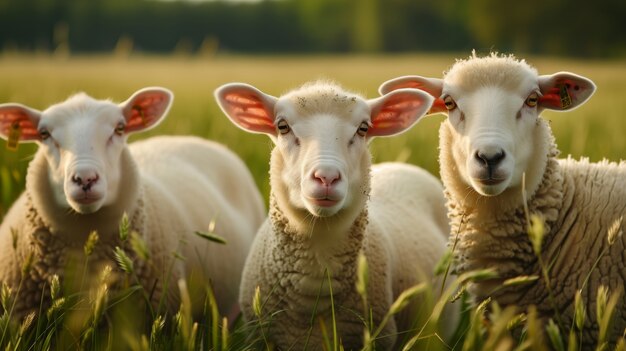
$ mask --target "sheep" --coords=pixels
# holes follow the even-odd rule
[[[416,88],[427,92],[436,98],[431,113],[444,112],[449,116],[440,127],[440,166],[453,233],[458,232],[457,272],[491,267],[497,272],[498,278],[472,284],[470,291],[478,301],[490,296],[502,306],[517,305],[524,309],[535,304],[542,319],[554,318],[564,323],[572,323],[576,290],[581,289],[583,298],[594,312],[598,286],[606,285],[614,292],[620,292],[626,280],[623,255],[626,239],[617,235],[623,226],[626,209],[626,165],[624,161],[591,163],[586,159],[556,159],[559,153],[549,123],[539,115],[544,110],[569,111],[585,103],[596,90],[591,80],[569,72],[541,75],[522,59],[495,53],[481,58],[474,53],[468,59],[457,61],[442,79],[413,76],[400,77],[383,83],[379,90],[382,95],[395,89]],[[529,212],[542,217],[545,227],[540,253],[536,253],[529,235],[525,206]],[[532,280],[522,287],[502,288],[504,280],[520,276],[542,277],[538,254],[548,266],[550,286],[542,279]],[[598,321],[595,313],[590,313],[585,325],[584,343],[588,349],[598,340]],[[623,304],[617,310],[612,340],[626,328],[626,310]]]
[[[243,272],[240,301],[244,319],[250,322],[258,319],[253,302],[257,287],[263,306],[263,314],[270,317],[269,336],[279,349],[306,348],[321,351],[323,343],[318,317],[331,327],[332,299],[339,337],[345,349],[357,349],[363,346],[364,321],[362,300],[356,288],[358,255],[362,251],[370,268],[368,294],[374,325],[378,325],[393,301],[403,291],[419,282],[432,280],[434,266],[444,251],[449,230],[442,185],[435,177],[418,167],[395,163],[385,163],[371,167],[371,157],[367,144],[373,137],[398,134],[411,127],[429,108],[433,98],[416,90],[402,90],[377,99],[367,100],[331,82],[314,81],[277,98],[244,83],[230,83],[217,88],[215,97],[222,110],[234,124],[249,132],[267,134],[275,144],[270,161],[270,203],[269,216],[257,233]],[[386,325],[376,347],[390,350],[396,339],[397,331],[408,331],[413,316],[408,310]]]
[[[89,260],[94,271],[106,264],[115,267],[114,250],[116,246],[128,249],[127,253],[134,261],[134,269],[142,286],[152,295],[152,302],[156,307],[165,294],[168,312],[177,308],[178,279],[194,277],[205,283],[211,278],[220,310],[226,312],[236,308],[241,271],[254,235],[264,218],[264,204],[251,175],[241,160],[224,146],[195,137],[160,136],[130,144],[126,142],[129,135],[153,128],[165,118],[173,99],[172,92],[163,88],[154,87],[139,90],[123,103],[116,104],[108,100],[96,100],[82,92],[43,111],[14,103],[0,104],[0,136],[13,142],[35,142],[40,145],[27,170],[25,190],[10,209],[0,227],[0,281],[12,288],[14,292],[21,286],[13,314],[19,317],[38,309],[42,300],[49,305],[50,294],[46,286],[55,274],[63,279],[75,252],[82,252],[90,231],[96,231],[99,239]],[[126,242],[121,242],[119,224],[126,212],[131,230],[136,231],[148,247],[151,262],[139,260]],[[215,231],[227,241],[226,246],[218,245],[196,235],[195,231],[206,231],[213,220]],[[32,267],[23,277],[21,268]],[[175,258],[174,251],[185,260]]]

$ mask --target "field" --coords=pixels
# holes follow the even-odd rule
[[[278,95],[311,79],[330,79],[338,81],[348,89],[359,92],[368,97],[376,97],[379,84],[386,80],[400,75],[413,74],[428,76],[440,76],[454,61],[454,55],[414,54],[387,56],[264,56],[256,57],[221,55],[213,57],[171,57],[133,56],[126,58],[103,56],[61,57],[0,55],[0,102],[18,102],[40,110],[73,94],[82,90],[97,98],[110,98],[116,101],[123,101],[135,91],[146,86],[164,86],[175,92],[174,105],[167,118],[161,125],[147,133],[133,136],[131,141],[159,134],[196,135],[224,143],[241,156],[254,174],[257,183],[266,198],[268,193],[268,165],[271,143],[267,137],[245,133],[231,124],[218,108],[213,97],[213,90],[223,83],[236,81],[249,83],[270,94]],[[528,61],[544,74],[560,71],[570,71],[591,78],[598,87],[597,92],[586,105],[572,112],[564,114],[546,112],[543,116],[550,120],[563,156],[586,156],[595,161],[605,158],[618,160],[626,158],[626,61],[571,60],[529,56]],[[424,119],[411,130],[401,136],[373,141],[372,148],[375,162],[398,160],[422,166],[434,174],[438,174],[437,155],[437,129],[444,116],[436,115]],[[24,188],[24,176],[30,157],[36,150],[36,145],[21,145],[17,152],[7,150],[3,141],[0,150],[0,219]],[[141,339],[137,339],[137,349],[141,349]]]

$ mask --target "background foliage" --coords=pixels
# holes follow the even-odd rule
[[[0,0],[0,48],[7,50],[94,52],[108,52],[114,50],[124,53],[131,49],[150,52],[211,53],[217,50],[235,52],[332,52],[467,51],[473,48],[557,55],[608,57],[626,55],[626,2],[622,0],[604,0],[600,2],[585,0],[538,0],[516,1],[486,0],[450,0],[428,1],[402,0],[266,0],[251,2],[213,1],[99,0]]]

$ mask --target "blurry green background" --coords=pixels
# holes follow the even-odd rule
[[[601,57],[626,55],[626,0],[536,0],[514,1],[489,0],[281,0],[248,1],[64,0],[0,0],[0,48],[7,50],[101,52],[138,50],[146,52],[211,53],[217,51],[266,53],[361,52],[441,51],[467,51],[474,48],[533,53]]]
[[[564,155],[588,156],[594,161],[606,157],[612,160],[625,159],[626,66],[626,1],[534,0],[511,2],[496,0],[454,1],[366,0],[196,1],[113,0],[0,0],[0,102],[18,102],[41,110],[79,91],[84,91],[96,98],[109,98],[120,102],[144,86],[157,85],[169,88],[175,92],[174,105],[166,121],[149,133],[133,136],[131,140],[159,134],[192,134],[222,142],[239,154],[249,166],[265,197],[268,192],[268,163],[271,143],[266,136],[248,134],[231,125],[215,104],[212,93],[219,85],[233,81],[247,82],[270,94],[278,95],[309,80],[323,78],[336,80],[347,88],[371,98],[376,97],[379,84],[398,75],[415,74],[440,77],[458,58],[468,57],[473,48],[484,54],[492,50],[509,53],[525,58],[543,74],[566,70],[591,78],[598,86],[598,92],[586,105],[568,114],[544,113],[550,120]],[[372,145],[375,161],[398,160],[418,164],[437,175],[437,130],[443,115],[427,117],[410,131],[398,137],[375,140]],[[17,152],[7,150],[4,141],[0,147],[0,219],[23,189],[26,166],[37,147],[33,144],[21,145]]]

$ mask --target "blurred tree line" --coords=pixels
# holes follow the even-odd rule
[[[255,2],[126,0],[0,0],[0,46],[3,50],[54,51],[78,53],[124,51],[196,53],[221,51],[263,53],[449,51],[468,51],[473,48],[543,54],[603,57],[626,56],[626,0],[527,0],[523,1],[481,0],[269,0]]]

